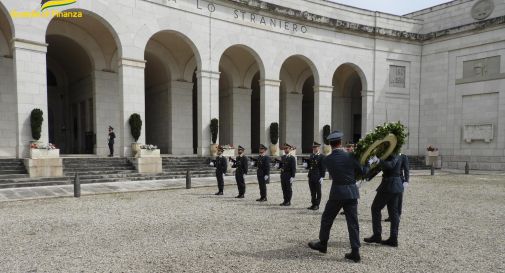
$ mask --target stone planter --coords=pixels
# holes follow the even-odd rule
[[[30,151],[30,158],[33,159],[38,159],[55,158],[59,158],[59,149],[49,149],[51,150],[45,149],[37,149],[31,148]]]
[[[210,152],[211,156],[217,156],[218,146],[218,144],[211,144],[210,147]]]
[[[138,158],[151,158],[160,157],[160,149],[149,150],[145,149],[139,149],[135,157]]]
[[[270,144],[270,155],[274,156],[278,156],[279,155],[279,151],[278,144]]]
[[[425,164],[428,166],[434,165],[436,169],[441,167],[441,163],[439,155],[439,151],[427,151],[425,158]]]
[[[437,157],[439,156],[439,152],[438,150],[436,151],[427,151],[427,154],[425,154],[429,157]]]
[[[225,148],[223,152],[223,156],[227,157],[231,157],[235,156],[235,150],[237,149],[233,148]]]
[[[141,149],[140,148],[141,144],[139,143],[132,143],[131,146],[132,151],[132,155],[133,157],[137,157],[138,154]]]

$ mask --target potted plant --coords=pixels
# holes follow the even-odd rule
[[[129,121],[129,123],[132,136],[133,137],[135,142],[133,143],[132,144],[132,153],[134,157],[136,157],[140,150],[140,144],[137,142],[141,134],[142,122],[140,115],[136,113],[134,113],[130,116]]]
[[[331,147],[329,144],[329,140],[328,142],[327,138],[331,132],[331,128],[330,125],[324,125],[323,128],[323,144],[324,142],[323,149],[323,153],[327,155],[331,153]]]
[[[276,122],[274,122],[270,124],[270,132],[269,130],[270,138],[270,143],[271,141],[270,147],[270,151],[271,155],[278,155],[278,148],[279,130],[279,124]]]
[[[211,121],[210,125],[211,139],[212,143],[211,141],[210,151],[212,156],[217,156],[218,144],[216,144],[219,131],[219,122],[217,118],[213,118]]]
[[[438,166],[438,162],[439,152],[438,148],[430,144],[426,149],[426,156],[425,161],[427,166],[435,165],[436,168]]]

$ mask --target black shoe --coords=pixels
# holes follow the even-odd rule
[[[391,222],[391,221],[390,217],[387,218],[383,221],[387,222]]]
[[[327,253],[327,244],[322,243],[319,241],[312,241],[308,243],[308,246],[312,249],[317,250],[322,253]]]
[[[220,191],[216,193],[214,194],[216,195],[223,195],[223,193],[224,192]]]
[[[258,198],[260,199],[256,199],[256,201],[260,202],[264,202],[267,201],[267,198]]]
[[[244,198],[244,195],[242,194],[240,194],[235,197],[236,198]]]
[[[398,243],[397,239],[394,239],[390,238],[386,240],[382,240],[380,243],[383,245],[387,245],[393,247],[398,247]]]
[[[364,241],[368,243],[381,243],[382,241],[382,239],[380,235],[373,235],[373,236],[366,238],[364,238]]]
[[[357,249],[351,249],[353,250],[349,253],[345,254],[345,258],[353,261],[357,263],[360,262],[361,258],[360,257],[359,250]]]
[[[284,202],[279,205],[279,206],[283,206],[287,203],[285,202]]]
[[[284,206],[291,206],[291,203],[290,202],[286,202],[285,204],[284,202]]]
[[[309,210],[314,210],[314,211],[319,209],[319,206],[315,205],[311,205],[313,206],[306,208]]]

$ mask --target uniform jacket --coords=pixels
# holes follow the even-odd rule
[[[323,161],[325,157],[321,154],[312,154],[309,159],[308,168],[309,170],[308,177],[312,179],[316,179],[318,180],[325,177],[325,170],[324,166]]]
[[[270,157],[266,155],[264,156],[259,155],[257,162],[257,175],[260,176],[270,175]]]
[[[403,154],[400,155],[401,161],[401,174],[400,176],[403,182],[409,182],[409,161],[407,155]]]
[[[244,175],[248,173],[248,158],[245,156],[237,156],[236,159],[236,174],[239,175]]]
[[[296,162],[295,158],[291,155],[283,155],[282,158],[282,163],[281,175],[285,175],[289,174],[289,176],[294,178],[296,173]]]
[[[115,141],[114,141],[116,137],[114,132],[110,132],[108,135],[108,143],[110,144],[114,144]]]
[[[383,173],[383,175],[381,183],[377,189],[378,192],[393,193],[399,193],[403,192],[403,182],[401,176],[402,171],[401,166],[402,168],[402,162],[401,157],[397,155],[389,156],[386,160],[380,160],[379,166]]]
[[[359,191],[356,184],[355,175],[357,173],[364,174],[367,170],[361,166],[351,153],[348,153],[340,149],[335,149],[332,153],[324,158],[323,165],[328,171],[332,179],[332,184],[329,197],[329,200],[340,200],[359,199]]]
[[[216,174],[225,174],[227,171],[227,161],[225,157],[223,156],[217,156],[216,159],[215,167],[216,169]]]

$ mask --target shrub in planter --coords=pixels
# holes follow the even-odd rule
[[[43,120],[43,111],[39,109],[33,109],[31,113],[30,119],[32,134],[33,139],[38,141],[41,137],[41,132]]]
[[[272,123],[271,122],[270,129],[270,140],[273,145],[276,145],[278,143],[279,135],[279,124],[276,122]]]
[[[135,142],[137,142],[141,134],[142,121],[140,115],[136,113],[135,113],[131,115],[129,119],[129,123],[131,131],[132,137],[134,138]]]
[[[330,125],[324,125],[323,128],[323,141],[325,145],[329,145],[330,144],[328,140],[327,139],[327,138],[331,132],[331,130]]]
[[[219,130],[219,122],[217,118],[213,118],[211,121],[210,126],[212,144],[216,144],[217,140],[217,138]]]

